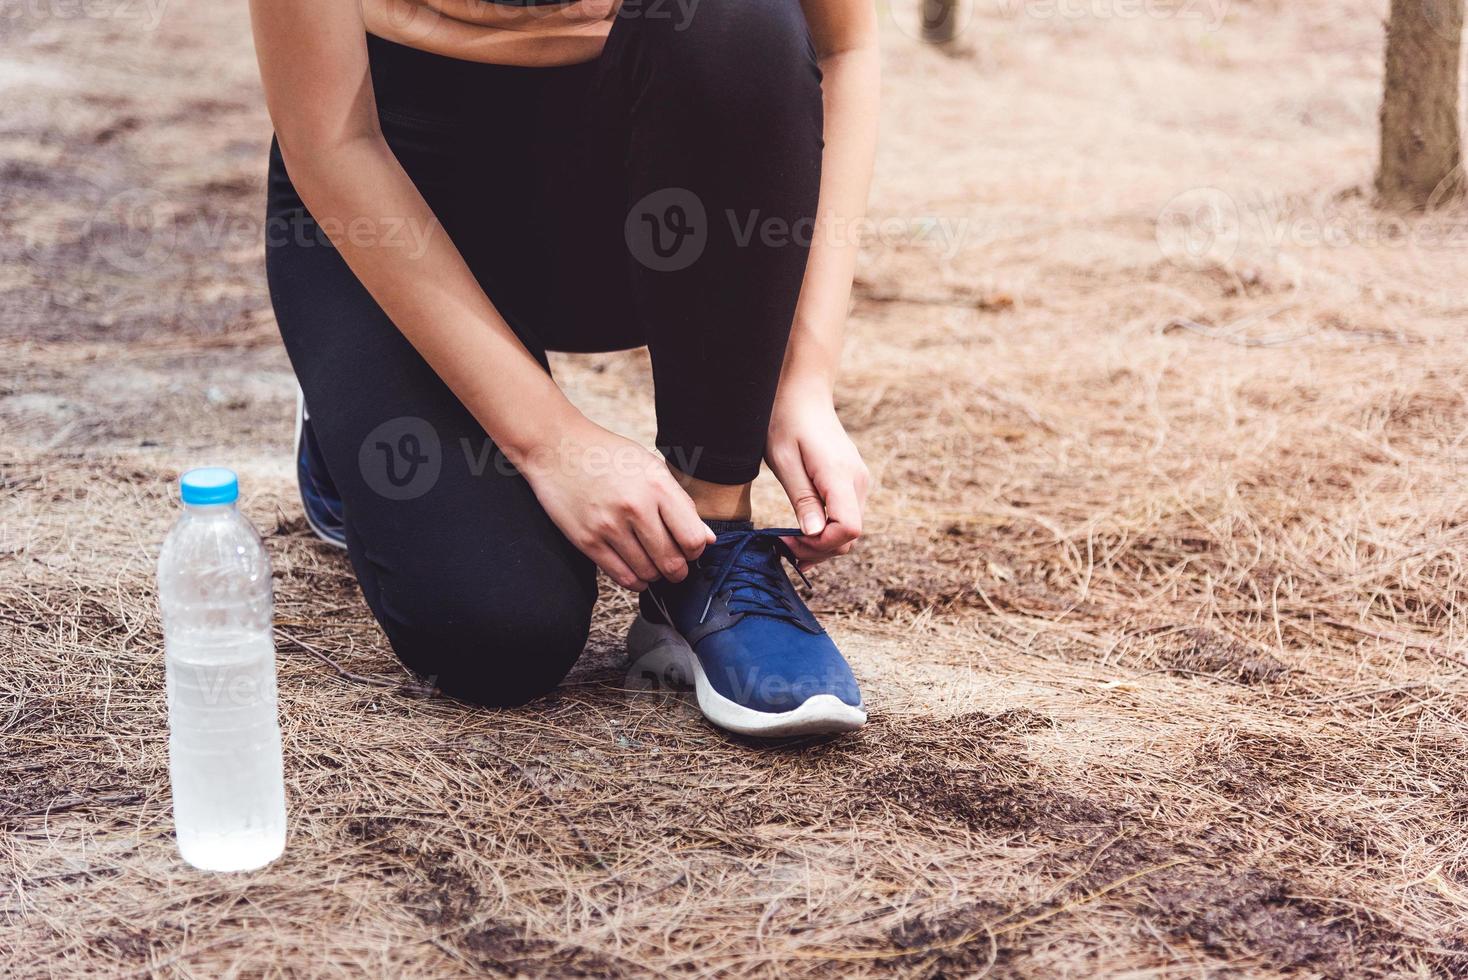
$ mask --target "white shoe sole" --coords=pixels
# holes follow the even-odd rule
[[[680,634],[669,626],[651,622],[638,614],[629,630],[626,646],[635,671],[652,675],[659,683],[694,688],[701,712],[714,724],[733,733],[759,737],[781,737],[849,732],[862,727],[867,719],[864,708],[852,706],[831,694],[814,695],[794,709],[783,712],[762,712],[741,705],[723,696],[709,682],[698,658]]]
[[[293,461],[299,461],[305,420],[306,416],[305,411],[304,394],[298,383],[297,394],[297,410],[293,446],[294,452]],[[313,521],[309,508],[305,507],[302,500],[305,519],[312,532],[323,542],[345,551],[347,546],[344,540],[338,540],[329,535]]]

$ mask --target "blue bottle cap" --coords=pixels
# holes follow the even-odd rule
[[[204,467],[187,471],[180,477],[180,489],[182,501],[186,504],[195,505],[214,505],[234,502],[238,497],[238,478],[232,470],[221,467]]]

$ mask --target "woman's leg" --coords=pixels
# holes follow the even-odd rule
[[[628,332],[605,312],[632,304],[638,340],[649,345],[654,376],[659,446],[675,470],[698,481],[732,488],[735,501],[759,471],[771,409],[802,279],[817,202],[822,144],[821,76],[798,0],[702,0],[687,13],[629,6],[619,17],[583,97],[565,100],[585,120],[574,138],[564,124],[566,112],[547,112],[538,139],[545,180],[536,196],[542,203],[539,245],[559,279],[543,333],[548,347],[558,350],[609,350]]]
[[[524,479],[497,461],[482,429],[376,305],[305,211],[286,176],[278,151],[272,151],[267,272],[277,321],[311,412],[311,423],[344,508],[349,553],[368,604],[401,660],[452,696],[490,705],[519,704],[554,687],[581,654],[596,593],[594,569],[546,517]],[[427,193],[436,194],[431,175],[423,177]]]
[[[627,237],[636,307],[645,324],[656,386],[658,444],[676,470],[711,484],[742,485],[754,480],[763,456],[769,419],[802,279],[817,202],[822,145],[822,102],[819,73],[799,0],[707,0],[693,8],[687,20],[642,18],[631,21],[612,43],[627,113]]]

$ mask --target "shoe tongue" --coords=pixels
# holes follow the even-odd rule
[[[773,560],[777,560],[775,539],[754,537],[750,539],[740,538],[718,546],[717,554],[720,560],[735,548],[743,548],[735,564],[746,567],[769,564]]]
[[[795,615],[785,597],[790,584],[777,553],[771,548],[752,547],[741,555],[725,587],[732,599],[738,600],[738,605],[731,607],[745,614],[772,616],[783,619],[794,619]]]
[[[786,578],[781,565],[778,538],[771,535],[752,534],[748,535],[738,534],[709,548],[701,560],[716,568],[724,567],[729,555],[737,548],[739,552],[728,572],[733,577],[723,586],[736,594],[761,593],[767,591],[749,580],[752,575],[757,580]]]
[[[717,534],[722,534],[730,532],[750,531],[754,530],[753,520],[705,520],[706,525]]]
[[[752,544],[740,555],[736,563],[737,568],[759,571],[761,579],[784,578],[779,558],[773,547],[764,547],[759,544]],[[733,589],[737,592],[743,592],[756,587],[747,582],[736,582]]]

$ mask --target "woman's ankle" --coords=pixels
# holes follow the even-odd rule
[[[713,483],[698,479],[673,469],[671,473],[691,498],[700,517],[706,520],[731,521],[749,521],[752,515],[751,483],[729,485]]]

